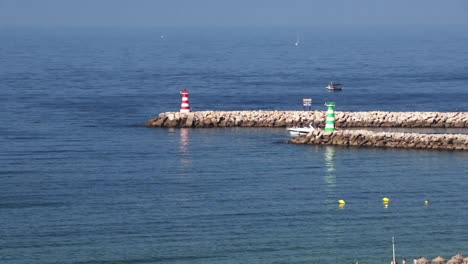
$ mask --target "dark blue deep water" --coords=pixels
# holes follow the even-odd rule
[[[313,97],[313,109],[325,110],[323,103],[331,99],[337,103],[337,110],[446,111],[468,111],[468,34],[466,29],[301,30],[301,45],[295,46],[296,30],[274,29],[0,29],[0,263],[72,263],[89,264],[106,263],[351,263],[389,263],[392,255],[392,236],[396,241],[397,258],[451,256],[458,252],[468,255],[468,152],[307,146],[286,144],[288,137],[284,129],[153,129],[143,127],[145,121],[161,112],[180,110],[180,90],[189,88],[193,110],[299,110],[303,97]],[[340,93],[328,93],[324,87],[331,80],[343,82],[346,88]],[[387,208],[380,200],[386,195],[392,200]],[[339,198],[348,201],[342,209],[338,205]]]

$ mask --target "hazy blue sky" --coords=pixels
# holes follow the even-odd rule
[[[454,24],[468,25],[468,0],[103,0],[0,0],[0,26],[181,26],[298,26],[385,25],[447,25]]]

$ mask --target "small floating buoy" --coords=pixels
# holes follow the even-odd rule
[[[382,198],[382,201],[385,203],[389,203],[390,201],[391,200],[387,197],[383,197],[385,198]]]
[[[342,200],[338,200],[339,206],[339,208],[344,208],[346,204],[346,201],[341,199]]]
[[[424,203],[426,205],[430,204],[429,203],[429,200],[425,200]]]

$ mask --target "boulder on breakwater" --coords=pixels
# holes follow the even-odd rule
[[[187,127],[196,128],[219,127],[275,127],[308,126],[310,123],[316,127],[323,127],[325,122],[325,111],[266,111],[259,110],[255,111],[202,111],[186,113],[174,112],[161,113],[156,117],[146,122],[146,127]],[[357,112],[343,112],[335,111],[336,126],[340,128],[355,127],[394,127],[417,128],[468,128],[468,112],[389,112],[379,111]]]
[[[306,136],[291,139],[289,142],[299,144],[315,144],[330,145],[353,146],[376,147],[406,148],[427,149],[450,150],[468,150],[468,135],[462,134],[430,134],[408,133],[376,132],[365,130],[340,130],[328,132],[321,130],[316,130],[311,132]]]

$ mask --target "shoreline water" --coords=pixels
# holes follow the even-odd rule
[[[179,111],[181,89],[189,89],[191,108],[198,110],[302,110],[302,99],[312,97],[312,110],[325,110],[323,102],[336,101],[338,111],[415,111],[468,112],[466,62],[468,51],[466,30],[452,34],[447,26],[439,32],[412,34],[399,31],[355,32],[313,31],[301,32],[301,47],[293,47],[296,30],[260,29],[176,32],[152,30],[73,30],[50,33],[17,30],[2,35],[1,50],[5,67],[2,73],[2,177],[2,263],[12,264],[28,262],[47,263],[221,263],[351,263],[391,263],[391,237],[396,237],[396,254],[400,263],[403,256],[449,257],[456,252],[468,253],[467,223],[468,151],[453,151],[285,144],[289,138],[285,127],[183,128],[144,129],[143,125],[150,118],[164,112]],[[456,133],[467,128],[379,128],[374,129]],[[326,92],[325,85],[336,78],[347,86],[339,93]],[[383,196],[393,199],[388,208],[380,202]],[[325,117],[317,116],[318,127],[323,126]],[[347,200],[344,208],[338,207],[338,199]],[[338,119],[338,130],[345,130]]]

